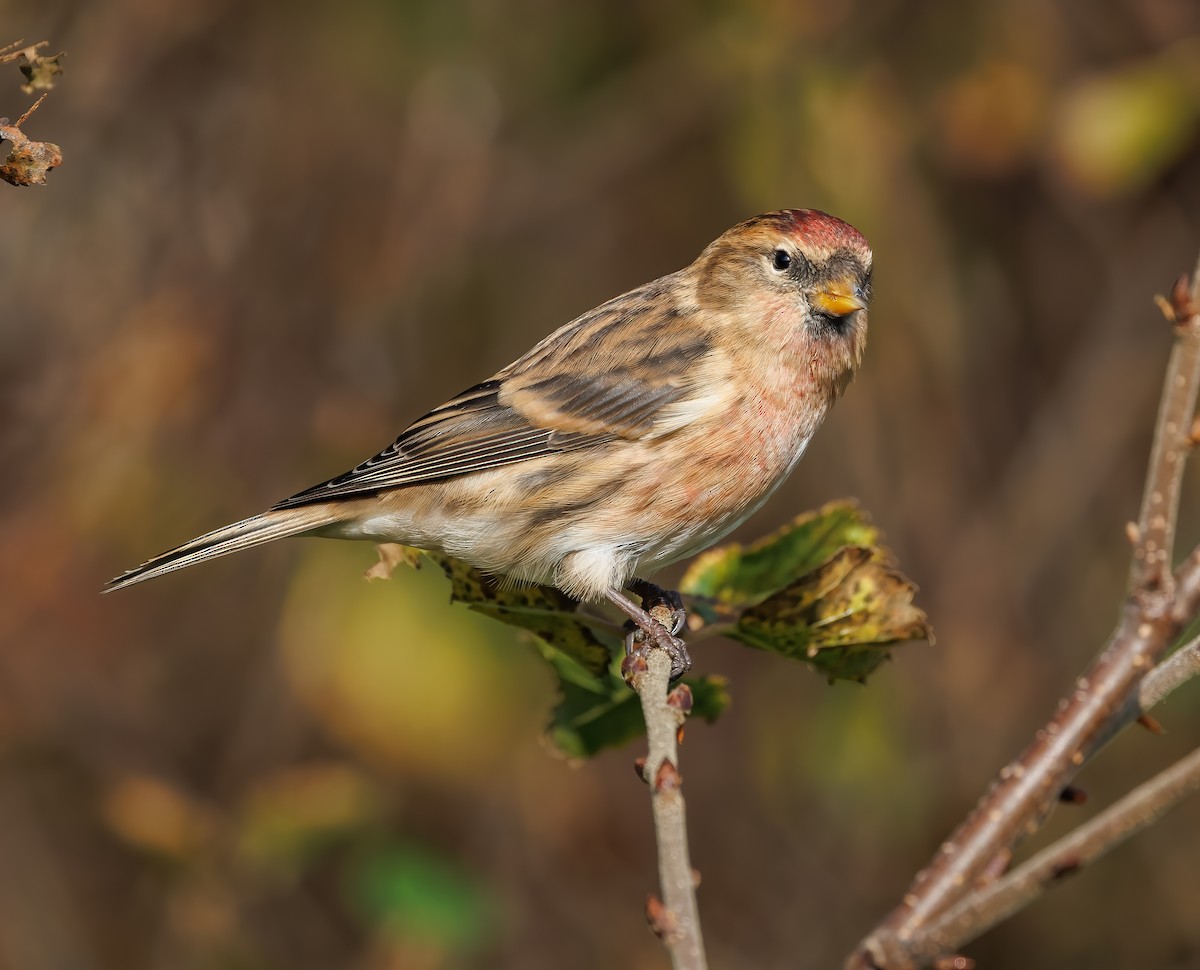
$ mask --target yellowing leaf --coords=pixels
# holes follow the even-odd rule
[[[827,504],[817,511],[804,513],[773,533],[746,546],[734,543],[709,550],[696,558],[681,581],[680,592],[715,602],[709,607],[702,601],[695,606],[710,623],[721,607],[741,608],[761,601],[819,565],[840,548],[848,545],[871,546],[879,542],[879,531],[854,502],[843,500]]]
[[[930,638],[932,632],[925,613],[911,603],[917,587],[891,566],[886,550],[849,546],[836,553],[821,566],[741,614],[729,636],[752,646],[804,660],[832,678],[862,680],[887,658],[886,647],[897,642]]]

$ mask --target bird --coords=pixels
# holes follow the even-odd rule
[[[858,370],[865,351],[873,256],[865,237],[849,224],[816,208],[775,210],[740,222],[711,242],[690,265],[609,300],[560,327],[511,364],[415,420],[386,448],[346,472],[284,499],[269,509],[187,541],[110,580],[103,591],[116,591],[176,570],[284,537],[310,536],[400,543],[457,557],[502,581],[553,586],[580,602],[610,602],[632,621],[627,652],[658,646],[669,653],[673,680],[692,665],[679,633],[687,619],[680,596],[643,578],[654,570],[708,548],[751,516],[792,472],[818,428]],[[665,604],[669,623],[649,612]]]

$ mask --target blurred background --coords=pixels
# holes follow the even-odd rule
[[[877,254],[871,340],[864,369],[788,484],[738,536],[747,540],[832,497],[857,496],[882,527],[938,630],[937,644],[904,646],[868,686],[829,685],[803,667],[726,643],[704,644],[697,669],[729,675],[734,706],[716,726],[692,725],[682,754],[705,931],[714,967],[833,967],[883,914],[1000,766],[1030,738],[1115,622],[1170,332],[1151,300],[1194,264],[1200,244],[1200,8],[1193,0],[609,2],[383,2],[242,4],[224,0],[0,0],[0,42],[48,39],[67,69],[25,133],[61,145],[65,160],[43,189],[0,188],[0,969],[144,968],[662,968],[667,962],[641,911],[656,882],[649,804],[630,767],[640,744],[573,766],[541,738],[555,696],[549,671],[515,633],[446,604],[446,586],[428,570],[369,585],[370,545],[285,542],[101,599],[105,579],[178,541],[258,510],[373,453],[423,411],[493,372],[561,323],[622,290],[680,267],[734,221],[782,205],[826,208],[859,226]],[[969,949],[986,968],[1200,968],[1200,805],[1195,801]],[[1200,715],[1195,684],[1158,712],[1169,733],[1123,735],[1081,777],[1088,805],[1061,808],[1040,840],[1059,834],[1198,744]],[[0,113],[16,118],[31,102],[12,63],[0,70]],[[1200,540],[1200,487],[1187,482],[1182,543]]]

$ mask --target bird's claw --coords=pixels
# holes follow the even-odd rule
[[[691,669],[692,662],[685,643],[674,634],[682,627],[682,622],[672,616],[673,629],[669,629],[662,623],[655,621],[656,630],[648,631],[630,621],[626,625],[630,628],[625,638],[625,650],[627,656],[639,655],[645,657],[652,648],[664,649],[671,661],[670,681],[676,681]]]
[[[685,626],[687,615],[679,592],[667,590],[645,580],[634,578],[625,587],[642,599],[640,608],[616,591],[611,592],[609,599],[631,618],[626,625],[625,647],[627,659],[635,657],[646,659],[650,650],[655,648],[665,650],[671,662],[670,680],[674,681],[681,677],[691,668],[692,662],[685,643],[677,635]]]
[[[629,584],[630,591],[641,597],[642,609],[650,613],[661,613],[662,609],[670,610],[671,620],[669,625],[663,622],[673,637],[683,629],[687,619],[687,612],[684,606],[681,595],[678,591],[666,589],[644,580],[635,578]]]

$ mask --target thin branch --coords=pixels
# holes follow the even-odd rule
[[[46,98],[49,92],[45,92],[20,116],[14,126],[20,128],[25,122],[38,108]]]
[[[1179,649],[1148,674],[1139,687],[1138,703],[1141,711],[1149,711],[1160,703],[1171,693],[1185,682],[1200,675],[1200,636]]]
[[[1186,797],[1200,790],[1200,748],[1140,786],[1109,808],[1035,856],[1012,872],[962,901],[929,926],[913,956],[919,960],[928,960],[954,950],[1022,909],[1045,891],[1098,859],[1133,835],[1154,823]]]
[[[30,49],[29,45],[23,48],[24,41],[23,38],[0,48],[0,63],[4,63],[8,61],[13,60],[25,54],[25,51]],[[35,49],[42,46],[48,46],[48,41],[43,41],[31,46]]]
[[[664,649],[653,647],[628,657],[622,668],[627,680],[639,696],[647,728],[648,752],[641,774],[650,786],[657,845],[662,902],[651,896],[647,902],[647,915],[655,932],[662,938],[670,951],[674,970],[703,970],[707,967],[695,895],[695,875],[689,859],[684,801],[681,789],[682,779],[678,769],[678,736],[691,701],[690,691],[684,685],[668,693],[671,659]]]
[[[942,846],[928,867],[919,873],[901,903],[846,961],[849,969],[901,970],[915,966],[914,955],[927,953],[929,928],[962,900],[982,890],[997,859],[1007,858],[1023,838],[1038,830],[1062,790],[1086,761],[1127,722],[1142,679],[1157,663],[1200,606],[1200,548],[1193,552],[1174,578],[1170,572],[1183,464],[1192,445],[1191,428],[1200,382],[1200,262],[1189,294],[1185,278],[1175,285],[1168,306],[1177,330],[1162,394],[1139,520],[1130,530],[1134,545],[1130,592],[1120,622],[1106,646],[1031,745],[1001,773],[971,813]]]
[[[931,919],[922,931],[905,940],[891,934],[877,932],[860,946],[848,965],[887,968],[916,966],[954,949],[1012,915],[1055,884],[1055,878],[1041,878],[1035,866],[1054,859],[1063,864],[1080,858],[1081,846],[1086,847],[1086,855],[1074,868],[1094,859],[1155,820],[1193,790],[1191,757],[1169,769],[1093,820],[1045,849],[1039,855],[1006,877],[990,883],[986,873],[969,893],[965,893],[941,914]],[[1143,679],[1138,691],[1099,736],[1101,745],[1139,715],[1162,701],[1169,693],[1200,672],[1200,636],[1178,650]],[[1196,547],[1174,575],[1175,619],[1180,625],[1200,612],[1200,546]],[[1008,859],[1012,850],[1000,850],[995,859]]]
[[[1164,595],[1171,595],[1170,573],[1180,490],[1200,384],[1200,335],[1197,331],[1197,307],[1200,302],[1200,264],[1198,260],[1190,292],[1186,275],[1178,277],[1169,302],[1163,300],[1164,310],[1172,315],[1178,338],[1173,345],[1166,374],[1137,529],[1129,587],[1131,591],[1163,589]]]

